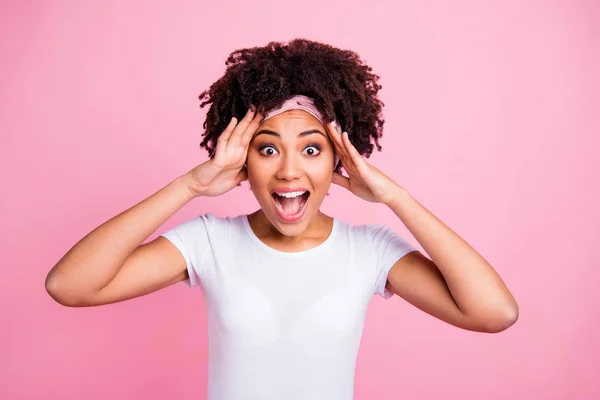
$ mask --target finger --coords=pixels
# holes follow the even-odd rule
[[[352,162],[358,167],[361,163],[365,161],[361,154],[360,154],[350,141],[347,132],[342,133],[342,139],[344,143],[346,149]]]
[[[345,148],[345,146],[337,129],[332,122],[326,125],[327,131],[334,147],[335,153],[338,155],[343,166],[347,165],[349,156]]]
[[[350,141],[347,132],[343,132],[341,136],[344,147],[350,156],[354,158],[356,155],[360,156],[360,155],[356,149]]]
[[[335,148],[338,153],[342,151],[344,147],[340,137],[339,133],[333,123],[334,122],[328,122],[326,125],[326,129],[329,136],[334,145]]]
[[[243,134],[240,142],[240,146],[246,148],[249,144],[255,133],[258,127],[259,127],[264,116],[260,113],[258,111],[252,121]]]
[[[244,132],[253,119],[256,112],[249,108],[245,116],[239,123],[235,128],[229,140],[229,143],[234,146],[238,146],[240,142],[241,137]]]
[[[332,176],[332,183],[343,187],[349,190],[349,179],[346,177],[336,172],[334,172]]]
[[[219,137],[217,141],[217,147],[219,143],[219,142],[226,143],[231,135],[237,123],[237,119],[234,117],[232,117],[229,123]]]

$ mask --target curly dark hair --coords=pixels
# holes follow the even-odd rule
[[[239,120],[244,117],[250,105],[256,106],[258,111],[265,112],[280,105],[294,95],[299,94],[311,97],[327,123],[336,119],[347,133],[350,140],[360,154],[368,158],[373,151],[374,145],[381,151],[379,140],[382,136],[384,121],[381,114],[383,102],[378,99],[377,94],[381,87],[378,83],[379,76],[371,72],[372,68],[364,64],[357,53],[310,40],[298,38],[287,43],[271,42],[265,46],[241,49],[233,51],[226,61],[226,73],[200,95],[200,108],[210,104],[203,127],[205,131],[200,146],[208,151],[210,158],[214,157],[217,140],[233,116]],[[336,172],[340,171],[341,164],[337,164]]]

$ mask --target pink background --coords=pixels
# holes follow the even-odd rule
[[[386,301],[378,297],[371,303],[356,371],[355,399],[599,399],[599,371],[599,214],[600,86],[600,8],[595,1],[381,1],[356,2],[338,1],[268,2],[114,1],[4,1],[0,7],[0,138],[2,278],[0,282],[0,399],[123,399],[148,398],[203,399],[206,393],[207,351],[206,322],[202,293],[178,284],[138,299],[96,308],[66,308],[54,302],[44,290],[45,275],[66,251],[93,228],[145,198],[207,158],[199,146],[204,110],[199,110],[197,96],[223,73],[225,58],[233,49],[304,37],[355,50],[380,74],[387,122],[382,151],[370,159],[473,246],[497,269],[520,304],[520,319],[511,329],[496,335],[464,331],[435,319],[396,297]],[[340,187],[333,187],[322,210],[351,223],[382,222],[417,244],[388,208],[359,200]],[[220,216],[252,212],[258,206],[246,185],[216,199],[194,199],[150,237],[208,210]]]

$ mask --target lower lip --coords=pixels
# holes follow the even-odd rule
[[[271,196],[275,210],[276,210],[278,215],[281,220],[287,223],[291,223],[299,221],[303,216],[307,208],[308,203],[310,196],[307,199],[299,211],[299,212],[293,215],[289,215],[284,213],[283,212],[275,202],[275,201]]]

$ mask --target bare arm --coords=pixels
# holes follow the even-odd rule
[[[400,188],[393,200],[388,206],[401,220],[430,256],[431,260],[424,256],[416,254],[404,261],[398,261],[398,267],[388,275],[388,280],[395,292],[415,304],[421,304],[423,310],[446,321],[453,320],[466,329],[494,333],[501,332],[514,324],[518,318],[519,310],[517,302],[498,273],[478,252],[422,205],[404,189]],[[416,293],[415,288],[419,289],[421,293]]]
[[[141,247],[141,243],[145,240],[178,210],[195,196],[188,188],[186,181],[189,177],[185,175],[179,177],[157,192],[141,202],[107,221],[90,232],[68,251],[50,271],[46,279],[46,290],[59,303],[72,306],[85,305],[88,298],[103,289],[115,278],[127,259],[131,257],[132,261],[143,256],[143,249],[134,255],[135,249],[147,247],[152,248],[172,246],[170,260],[180,262],[164,262],[162,278],[175,282],[176,277],[180,280],[187,278],[184,258],[173,245],[164,243],[167,239],[161,238]],[[137,276],[139,280],[144,276]]]
[[[238,124],[235,117],[219,137],[214,157],[176,179],[160,190],[141,202],[107,221],[89,233],[64,255],[46,276],[46,289],[52,298],[61,304],[69,306],[91,306],[111,303],[146,294],[187,278],[188,274],[184,257],[172,243],[163,237],[159,237],[149,243],[141,244],[179,209],[193,198],[201,196],[218,196],[230,190],[248,177],[243,167],[246,158],[249,143],[262,118],[263,114],[250,110]]]
[[[467,329],[489,332],[501,332],[517,322],[519,311],[518,304],[497,272],[478,252],[415,199],[407,191],[378,169],[366,161],[350,141],[347,132],[340,133],[332,123],[327,123],[327,131],[349,177],[334,172],[332,182],[345,188],[364,200],[385,204],[393,211],[430,256],[431,260],[417,251],[402,257],[388,273],[387,287],[424,311],[454,325]]]

